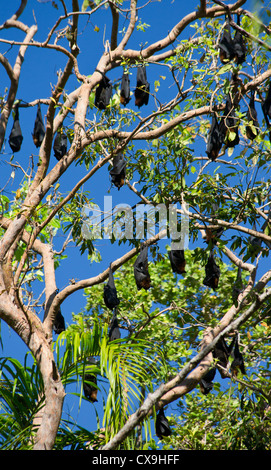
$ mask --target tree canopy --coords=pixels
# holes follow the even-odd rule
[[[10,330],[11,351],[17,336],[28,350],[19,360],[15,354],[5,354],[5,334],[0,335],[2,350],[0,381],[0,449],[69,449],[134,450],[145,449],[210,450],[270,450],[270,283],[269,250],[271,245],[270,202],[271,88],[269,6],[264,2],[201,0],[180,6],[179,2],[128,0],[41,1],[22,1],[6,7],[6,19],[0,26],[1,101],[0,134],[1,164],[0,319]],[[85,418],[81,421],[80,410],[84,410]]]

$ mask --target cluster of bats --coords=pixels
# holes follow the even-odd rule
[[[235,113],[234,103],[230,94],[226,97],[225,110],[220,122],[214,112],[212,115],[212,120],[207,142],[206,153],[210,160],[215,161],[224,143],[227,148],[232,148],[239,144],[239,137],[238,133],[239,121]],[[226,24],[219,42],[219,54],[221,62],[224,64],[230,61],[235,60],[238,65],[242,64],[246,59],[247,48],[242,34],[237,30],[234,37],[232,39],[230,28],[229,18],[227,18]],[[252,141],[256,138],[260,131],[256,108],[255,107],[255,90],[252,90],[248,107],[245,117],[247,122],[245,129],[246,137]],[[271,139],[270,123],[271,113],[271,81],[265,100],[261,100],[262,109],[266,124],[269,131],[270,141]],[[240,15],[237,15],[237,24],[240,25]],[[233,82],[237,76],[233,74]]]

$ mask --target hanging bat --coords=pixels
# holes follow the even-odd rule
[[[203,394],[206,395],[212,390],[213,386],[213,380],[215,376],[216,372],[216,368],[214,367],[210,369],[209,370],[203,377],[200,382],[200,389]]]
[[[265,116],[271,118],[271,80],[269,83],[269,87],[264,101],[262,103],[262,109]]]
[[[147,105],[149,100],[149,96],[150,86],[149,82],[147,81],[146,70],[146,66],[142,65],[137,68],[137,80],[135,92],[135,105],[139,107],[143,105]]]
[[[23,138],[19,121],[19,117],[18,104],[15,108],[15,113],[13,125],[9,138],[9,145],[13,152],[17,152],[20,150],[23,139]]]
[[[221,366],[224,369],[221,369],[219,368],[221,367],[217,367],[221,376],[221,378],[225,378],[229,375],[228,374],[225,370],[222,370],[227,369],[230,355],[231,351],[231,347],[228,346],[224,338],[225,337],[221,337],[216,344],[213,351],[213,357],[218,360],[217,361],[217,366]]]
[[[98,109],[103,110],[105,110],[108,105],[109,105],[111,96],[112,96],[112,86],[109,79],[104,74],[103,77],[96,90],[95,95],[95,105]]]
[[[56,334],[60,334],[63,331],[65,331],[65,321],[63,316],[61,312],[61,309],[59,309],[56,315],[53,326],[53,329]]]
[[[45,129],[42,118],[40,103],[38,103],[38,107],[34,125],[33,133],[32,135],[33,141],[35,145],[37,148],[40,147],[42,142],[45,135]]]
[[[228,94],[226,100],[226,105],[224,115],[221,121],[220,132],[226,136],[224,142],[226,146],[232,148],[239,144],[238,126],[238,122],[237,118],[235,114],[234,108],[230,94]],[[232,138],[232,134],[236,135]]]
[[[210,160],[215,161],[223,144],[224,140],[224,136],[222,132],[221,133],[221,128],[218,122],[217,118],[215,114],[212,114],[212,119],[210,131],[208,136],[206,152],[207,155]]]
[[[257,136],[259,132],[259,124],[257,116],[257,112],[255,108],[255,104],[254,100],[255,95],[255,91],[253,92],[252,92],[248,109],[246,116],[246,121],[247,119],[248,123],[245,128],[246,134],[246,135],[249,139],[253,141]]]
[[[185,267],[186,263],[184,255],[184,250],[180,250],[170,250],[169,253],[169,257],[171,265],[172,270],[174,273],[181,274],[185,273]]]
[[[119,329],[117,315],[116,311],[114,311],[113,314],[109,327],[109,341],[113,341],[121,338],[120,330]]]
[[[111,181],[118,189],[118,190],[124,185],[126,174],[126,162],[122,154],[120,153],[119,153],[113,157],[113,167],[110,171]]]
[[[237,301],[239,294],[244,291],[244,287],[242,283],[242,269],[240,265],[239,264],[235,282],[233,286],[232,293],[232,299],[234,303],[234,305]]]
[[[130,99],[130,80],[129,75],[128,73],[124,73],[122,77],[120,93],[120,102],[125,106],[129,103]]]
[[[115,287],[114,279],[111,267],[111,265],[110,264],[109,271],[109,278],[108,282],[104,287],[104,300],[106,307],[112,310],[119,305],[120,301],[117,295],[117,291]]]
[[[67,137],[65,133],[61,130],[56,134],[53,146],[54,154],[55,157],[58,161],[62,159],[63,157],[67,152]]]
[[[225,27],[224,28],[222,36],[219,42],[219,55],[220,59],[223,64],[228,62],[233,59],[234,59],[235,55],[234,45],[230,30],[229,18],[227,18]]]
[[[220,271],[219,267],[216,263],[214,258],[213,251],[211,251],[209,255],[207,263],[205,267],[205,277],[202,283],[206,286],[213,288],[213,290],[217,290],[220,275]]]
[[[149,289],[151,285],[151,281],[148,269],[148,248],[147,246],[140,250],[141,251],[134,264],[134,275],[136,283],[136,284],[139,291],[142,287],[146,290],[148,290]]]
[[[236,30],[235,35],[233,41],[234,53],[236,62],[238,65],[243,63],[246,59],[246,54],[247,50],[243,35],[240,31]],[[237,14],[237,25],[240,26],[240,16],[241,15]]]
[[[164,412],[163,408],[161,408],[158,412],[156,418],[155,428],[157,437],[160,439],[163,439],[163,437],[167,437],[171,435],[172,432],[171,431],[168,420],[165,415]]]
[[[243,355],[241,353],[239,349],[238,338],[238,333],[233,340],[231,347],[232,351],[233,360],[231,364],[231,370],[232,374],[236,377],[238,375],[238,371],[240,371],[244,376],[246,373],[244,363]]]
[[[98,401],[97,398],[97,393],[98,391],[96,386],[97,384],[97,377],[94,375],[89,374],[85,374],[84,376],[83,385],[83,389],[85,397],[87,398],[93,403]]]

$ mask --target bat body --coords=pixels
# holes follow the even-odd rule
[[[222,36],[219,42],[219,53],[220,59],[223,64],[228,62],[233,59],[234,59],[235,55],[234,44],[233,40],[231,36],[230,28],[229,19],[227,19],[227,22],[224,28]]]
[[[139,291],[142,287],[146,290],[148,290],[149,289],[151,285],[151,281],[148,269],[148,248],[146,245],[141,251],[134,264],[134,275],[136,283],[138,289]]]
[[[99,109],[104,111],[109,104],[112,93],[112,86],[109,79],[104,74],[103,77],[96,90],[95,95],[95,106]]]
[[[53,146],[54,154],[55,158],[59,161],[67,152],[67,137],[65,133],[61,132],[57,132],[57,134],[56,134]]]
[[[221,122],[221,126],[220,128],[221,132],[225,135],[225,141],[224,141],[227,147],[234,147],[239,144],[238,125],[238,121],[235,114],[234,108],[230,94],[228,94],[226,100],[226,105],[224,115]],[[234,138],[231,137],[230,134],[235,134]]]
[[[114,312],[109,326],[110,327],[109,332],[109,341],[113,341],[117,339],[120,339],[121,336],[118,324],[117,314],[115,310]]]
[[[59,334],[63,331],[65,331],[65,321],[60,309],[59,309],[56,316],[53,326],[53,329],[56,334]]]
[[[149,96],[150,86],[149,82],[147,81],[146,70],[145,66],[142,65],[137,68],[137,82],[135,92],[135,105],[139,107],[143,105],[147,105],[149,100]]]
[[[249,107],[246,116],[248,123],[245,128],[247,137],[251,140],[254,140],[257,136],[259,132],[259,124],[257,116],[257,112],[255,108],[254,96],[254,92],[250,99]]]
[[[186,272],[185,269],[186,262],[185,259],[184,254],[184,250],[172,250],[170,251],[169,252],[169,257],[172,269],[172,271],[178,274],[182,274]]]
[[[118,298],[117,293],[117,289],[116,291],[112,270],[110,265],[109,270],[109,278],[108,282],[104,287],[104,300],[106,307],[112,310],[119,305],[120,301]]]
[[[215,114],[212,114],[212,119],[210,131],[208,136],[206,152],[210,160],[215,161],[217,158],[220,150],[224,141],[224,135],[222,131],[221,127],[218,122],[217,118]]]
[[[222,336],[216,344],[213,353],[213,357],[218,360],[217,361],[217,365],[223,367],[223,369],[227,369],[231,349],[228,346],[224,338]],[[222,378],[226,378],[227,376],[227,372],[222,370],[218,367],[219,372]]]
[[[204,286],[212,287],[214,291],[218,287],[218,283],[220,275],[220,271],[219,266],[216,264],[213,253],[211,250],[206,266],[205,267],[205,277],[203,281]]]
[[[126,162],[122,154],[118,153],[117,155],[113,157],[113,167],[110,171],[111,181],[118,189],[118,190],[124,185],[126,174]]]
[[[271,82],[270,80],[269,86],[266,97],[262,104],[262,108],[263,112],[266,117],[271,118]]]
[[[232,352],[233,360],[231,364],[231,370],[232,374],[236,377],[238,375],[238,371],[240,371],[244,376],[246,373],[244,363],[243,355],[241,353],[239,349],[238,339],[238,335],[236,335],[236,336],[233,340],[232,348]]]
[[[33,141],[35,145],[37,148],[40,147],[42,142],[45,135],[45,129],[42,118],[40,103],[38,103],[37,115],[36,115],[33,132],[32,137],[33,137]]]
[[[129,103],[130,99],[130,80],[129,75],[128,73],[124,73],[122,77],[120,93],[120,102],[125,106]]]
[[[85,374],[83,382],[83,389],[85,397],[87,398],[93,403],[98,401],[97,398],[97,391],[98,393],[97,387],[94,386],[97,385],[97,379],[95,375],[87,374]]]
[[[213,380],[215,376],[216,372],[216,368],[215,367],[210,369],[209,370],[203,377],[200,382],[200,389],[203,394],[206,395],[212,390],[213,386]]]
[[[156,431],[156,434],[159,439],[163,439],[163,437],[166,437],[171,435],[171,431],[168,420],[165,415],[164,412],[163,408],[161,408],[158,412],[157,414],[155,427]]]
[[[236,30],[235,35],[233,40],[233,44],[235,59],[237,64],[242,64],[246,59],[246,53],[247,51],[246,46],[243,35],[242,35],[240,31]],[[240,15],[237,15],[237,25],[240,26]]]
[[[19,115],[18,106],[16,106],[15,111],[15,113],[13,125],[9,138],[9,143],[10,147],[14,153],[19,151],[20,150],[23,139],[23,138],[19,121]]]

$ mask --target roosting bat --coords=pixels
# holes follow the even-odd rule
[[[269,86],[265,99],[262,104],[262,108],[264,115],[270,118],[271,118],[271,82],[270,80]]]
[[[113,341],[117,339],[120,339],[121,336],[118,324],[117,314],[115,310],[113,313],[113,314],[109,327],[109,341]]]
[[[236,377],[238,375],[238,371],[245,375],[246,374],[243,357],[239,349],[238,338],[238,333],[233,340],[231,347],[232,352],[233,360],[231,364],[231,370],[232,374]]]
[[[45,129],[42,118],[40,103],[38,103],[38,107],[34,125],[33,134],[32,133],[33,141],[34,143],[37,148],[41,146],[41,144],[45,135]]]
[[[96,386],[94,385],[97,385],[97,377],[94,375],[89,374],[85,374],[84,376],[83,385],[83,389],[85,397],[87,398],[93,403],[98,401],[97,398],[97,393],[98,391]]]
[[[67,137],[65,133],[61,130],[56,134],[53,146],[54,154],[55,157],[58,161],[62,159],[63,157],[67,152]]]
[[[151,281],[148,269],[148,248],[147,246],[140,250],[141,251],[134,264],[134,275],[136,283],[136,284],[139,291],[142,287],[146,290],[148,290],[149,289],[151,285]]]
[[[120,153],[119,153],[113,157],[113,167],[110,171],[111,181],[118,189],[118,190],[124,185],[126,174],[126,162],[122,154]]]
[[[223,64],[226,63],[231,60],[234,59],[235,55],[234,44],[233,40],[231,36],[229,20],[229,18],[227,18],[225,27],[224,28],[222,36],[219,42],[219,53],[220,59]]]
[[[212,390],[213,386],[213,380],[215,376],[216,372],[216,368],[214,367],[210,369],[209,370],[203,377],[200,382],[200,389],[203,394],[206,395]]]
[[[13,152],[17,152],[20,150],[23,139],[23,138],[19,121],[19,117],[18,104],[15,109],[15,113],[13,125],[9,138],[9,144]]]
[[[243,35],[240,31],[236,30],[235,35],[233,41],[234,52],[235,58],[237,64],[242,64],[246,59],[246,53],[247,51],[246,46]],[[240,16],[241,15],[237,14],[237,25],[240,26]]]
[[[211,251],[209,255],[207,263],[205,267],[205,277],[202,283],[206,286],[213,288],[213,290],[216,290],[218,286],[218,283],[220,275],[220,271],[219,267],[216,263],[214,257],[213,251]]]
[[[155,423],[156,434],[159,439],[163,439],[163,437],[167,437],[171,435],[172,432],[171,431],[168,420],[165,415],[164,412],[163,408],[161,408],[158,412],[156,418],[156,425]]]
[[[128,73],[124,73],[122,77],[120,93],[120,102],[125,106],[129,103],[130,99],[130,80],[129,75]]]
[[[246,116],[246,118],[248,122],[245,129],[247,137],[251,140],[254,140],[257,136],[259,132],[259,124],[257,116],[257,112],[255,108],[255,104],[254,100],[255,95],[255,91],[253,92],[252,92],[248,109]]]
[[[227,369],[231,350],[223,337],[221,337],[216,344],[213,353],[213,357],[218,360],[217,361],[217,366],[221,366],[223,369],[219,369],[221,367],[217,367],[222,378],[226,378],[227,376],[227,372],[223,370],[224,369]]]
[[[219,229],[211,229],[208,227],[206,227],[205,232],[205,242],[209,244],[211,241],[211,248],[215,245],[217,244],[217,240],[220,238],[223,233],[225,229],[222,227],[217,228]]]
[[[110,264],[109,271],[109,278],[108,282],[104,287],[104,300],[105,304],[108,308],[112,310],[119,305],[120,301],[117,295],[117,291],[115,287],[114,279],[111,267],[111,265]]]
[[[206,152],[210,160],[215,161],[223,144],[224,140],[224,135],[221,131],[221,128],[218,122],[217,118],[215,114],[212,114],[212,119],[210,131],[208,136]]]
[[[169,257],[173,273],[182,274],[186,272],[185,269],[186,262],[184,254],[184,250],[180,250],[170,250],[169,253]]]
[[[53,326],[53,329],[56,334],[60,334],[63,331],[65,331],[65,321],[60,309],[59,309],[56,315]]]
[[[143,105],[147,105],[149,100],[149,96],[150,86],[149,82],[147,81],[146,70],[145,66],[143,65],[142,65],[137,68],[137,80],[135,92],[135,105],[139,107]]]
[[[95,106],[99,109],[104,111],[109,104],[112,93],[112,86],[110,82],[109,78],[104,75],[103,75],[102,79],[97,88],[95,94]]]

